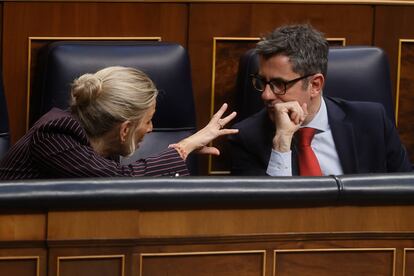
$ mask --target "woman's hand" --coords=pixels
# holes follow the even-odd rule
[[[213,116],[210,121],[205,127],[194,134],[182,140],[176,144],[170,146],[177,149],[181,156],[185,159],[188,154],[194,151],[201,154],[206,154],[219,155],[220,153],[218,149],[214,147],[206,146],[215,139],[220,136],[238,133],[238,129],[228,129],[224,128],[225,125],[235,118],[237,112],[233,112],[229,115],[223,118],[222,117],[224,113],[229,106],[225,103]]]

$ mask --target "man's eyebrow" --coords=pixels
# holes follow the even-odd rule
[[[269,81],[276,81],[287,82],[287,80],[280,77],[275,77],[277,78],[270,78]],[[255,75],[261,78],[266,80],[266,78],[262,75],[259,73],[258,73]]]
[[[284,82],[289,82],[285,79],[280,77],[275,77],[277,78],[273,78],[269,79],[270,83],[271,81]]]

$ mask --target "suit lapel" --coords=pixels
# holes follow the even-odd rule
[[[261,121],[263,125],[259,126],[259,131],[263,131],[263,133],[257,135],[257,138],[262,139],[264,139],[257,144],[259,148],[258,152],[261,152],[260,156],[262,157],[262,160],[261,160],[266,167],[268,165],[271,153],[272,145],[273,138],[275,133],[275,128],[273,123],[269,118],[266,109],[263,110],[265,111],[261,114],[263,117]]]
[[[358,171],[358,161],[356,151],[356,145],[354,131],[352,123],[351,123],[346,120],[346,116],[342,109],[338,105],[334,99],[324,97],[327,106],[328,118],[329,124],[331,128],[333,139],[335,143],[336,148],[342,167],[344,174],[354,173]]]

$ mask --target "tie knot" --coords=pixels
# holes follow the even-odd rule
[[[299,146],[310,146],[316,130],[314,128],[304,127],[305,128],[301,128],[298,130],[299,138]]]

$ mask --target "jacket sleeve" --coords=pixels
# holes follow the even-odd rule
[[[42,127],[34,133],[31,143],[31,155],[36,165],[45,175],[59,177],[103,177],[126,176],[146,176],[189,175],[186,165],[184,161],[174,149],[166,149],[164,152],[157,156],[139,160],[134,163],[127,165],[122,165],[117,162],[105,158],[97,154],[89,144],[75,136],[74,132],[55,131],[50,127]]]
[[[266,169],[254,155],[249,152],[246,145],[244,145],[241,136],[238,134],[229,136],[229,141],[231,149],[231,157],[232,163],[231,170],[231,174],[237,176],[261,176],[266,175]]]
[[[408,154],[404,146],[401,141],[397,130],[393,123],[389,119],[385,113],[383,110],[383,115],[385,127],[384,126],[385,134],[386,148],[387,172],[412,172],[412,165],[409,159]]]

